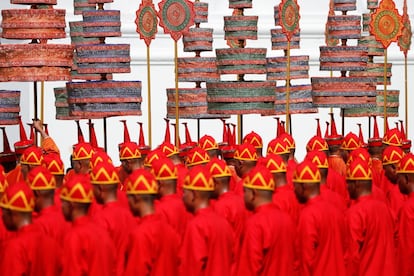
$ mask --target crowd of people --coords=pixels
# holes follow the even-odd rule
[[[276,137],[268,143],[265,153],[261,137],[255,132],[248,133],[237,146],[234,131],[223,121],[223,139],[219,142],[207,134],[194,143],[186,127],[186,143],[171,144],[168,119],[164,142],[153,150],[149,148],[141,137],[138,143],[132,142],[124,121],[124,142],[118,145],[120,166],[116,166],[92,136],[87,143],[78,127],[78,141],[73,147],[70,170],[65,170],[59,150],[41,121],[34,121],[33,128],[43,138],[39,148],[31,134],[29,140],[20,121],[20,138],[11,152],[5,135],[5,151],[0,154],[0,215],[0,275],[226,275],[356,275],[371,276],[414,275],[414,157],[402,123],[395,128],[386,128],[384,135],[380,137],[375,116],[373,136],[365,143],[361,130],[358,135],[351,132],[344,136],[337,133],[335,122],[333,115],[323,137],[318,120],[316,134],[307,142],[305,160],[298,162],[295,157],[295,140],[285,130],[283,123],[278,121]]]

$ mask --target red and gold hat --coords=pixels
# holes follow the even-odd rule
[[[155,150],[150,151],[147,155],[144,160],[144,166],[150,168],[152,167],[152,163],[156,160],[166,157],[163,152],[159,149],[155,149]]]
[[[348,164],[346,174],[346,179],[349,180],[372,180],[372,171],[369,164],[365,161],[359,158],[355,158],[352,162]]]
[[[17,161],[17,157],[15,153],[11,150],[8,138],[6,132],[5,127],[0,127],[1,131],[2,129],[3,139],[3,152],[0,153],[0,163],[16,162]]]
[[[278,138],[279,138],[284,141],[288,144],[289,149],[293,149],[296,148],[295,142],[292,136],[289,134],[285,132],[281,134]]]
[[[243,138],[243,144],[246,143],[253,145],[256,148],[262,148],[263,146],[263,144],[262,139],[260,135],[253,131],[252,131]]]
[[[7,186],[8,186],[7,181],[6,175],[4,170],[3,166],[0,165],[0,193],[4,192]]]
[[[112,160],[108,154],[104,151],[96,151],[92,156],[91,160],[90,161],[91,167],[93,168],[102,163],[106,163],[113,164]]]
[[[402,158],[399,164],[397,171],[397,173],[410,173],[410,174],[414,173],[414,156],[412,153],[408,153]]]
[[[313,151],[328,151],[329,149],[329,147],[326,141],[326,140],[319,136],[313,136],[308,142],[306,146],[306,149],[308,152]]]
[[[43,159],[43,153],[41,148],[34,146],[30,146],[32,147],[27,148],[23,153],[20,160],[20,163],[26,165],[33,165],[37,166],[42,165]]]
[[[271,154],[267,154],[267,156],[260,159],[259,160],[258,165],[261,164],[267,168],[271,173],[275,173],[286,172],[287,170],[286,164],[285,163],[281,156],[278,156],[280,155],[269,153]]]
[[[367,149],[365,148],[359,148],[357,149],[352,151],[349,156],[347,162],[350,163],[355,159],[359,158],[366,162],[370,165],[372,164],[372,160],[370,155]]]
[[[411,149],[412,141],[408,139],[407,139],[404,126],[404,122],[400,120],[401,130],[400,129],[402,136],[402,149],[405,150],[409,150]]]
[[[298,164],[295,170],[293,177],[293,182],[304,183],[318,183],[321,181],[321,177],[320,172],[317,166],[313,163],[308,160],[304,160],[304,161]]]
[[[194,148],[188,152],[185,163],[189,167],[197,165],[205,164],[209,162],[210,160],[210,158],[207,152],[201,148],[200,147],[196,147]]]
[[[127,178],[126,189],[126,193],[129,194],[157,194],[158,192],[158,185],[156,180],[153,174],[148,171],[144,169],[137,169]]]
[[[43,156],[43,162],[45,165],[45,166],[49,171],[52,175],[63,175],[65,174],[64,170],[64,166],[63,162],[60,157],[59,154],[55,153],[49,153],[44,155]]]
[[[369,138],[368,141],[368,146],[371,147],[381,147],[382,145],[382,139],[379,135],[378,125],[377,123],[376,116],[373,116],[374,125],[373,132],[373,137]]]
[[[243,144],[238,146],[234,154],[234,156],[233,158],[237,160],[250,161],[257,161],[258,159],[257,151],[256,150],[254,146],[248,143],[243,143]]]
[[[16,141],[18,142],[14,143],[15,153],[18,154],[23,154],[24,150],[33,145],[33,141],[28,139],[27,140],[27,135],[24,128],[21,118],[21,116],[18,116],[19,120],[19,121],[20,141]]]
[[[252,169],[243,179],[243,186],[247,188],[254,189],[263,190],[274,191],[275,187],[273,176],[269,170],[265,167],[259,165]]]
[[[313,163],[319,168],[329,168],[329,165],[327,156],[324,152],[318,151],[310,151],[312,152],[308,152],[305,158],[307,160]]]
[[[99,163],[98,165],[92,168],[90,175],[90,180],[91,184],[104,185],[108,185],[119,184],[120,181],[118,173],[115,167],[110,163]]]
[[[156,180],[168,180],[177,179],[178,177],[178,170],[177,168],[169,158],[166,157],[162,157],[164,158],[157,159],[152,162],[152,169],[151,171],[155,177]]]
[[[143,123],[141,122],[137,122],[139,126],[139,133],[138,146],[141,153],[141,154],[146,156],[151,150],[151,147],[145,143],[145,139],[143,129]]]
[[[54,190],[56,187],[56,182],[55,178],[48,169],[42,166],[39,166],[29,171],[28,180],[31,190]]]
[[[354,150],[360,147],[360,141],[358,136],[352,132],[349,132],[344,138],[341,147],[341,149],[346,150],[350,150],[348,151]]]
[[[142,157],[137,144],[133,142],[126,142],[128,143],[123,143],[120,149],[119,154],[119,158],[122,162],[122,160],[135,159],[139,159]]]
[[[330,135],[326,137],[325,138],[329,146],[341,145],[343,140],[343,136],[338,134],[337,132],[336,125],[333,113],[330,113],[331,120],[330,125],[331,128]]]
[[[286,142],[288,141],[283,140],[279,137],[272,140],[268,143],[267,152],[268,155],[270,153],[279,155],[283,154],[287,154],[290,153],[290,148],[288,143]]]
[[[199,139],[198,146],[204,150],[206,151],[211,150],[217,149],[219,148],[218,144],[214,138],[212,136],[208,135],[204,135]]]
[[[401,147],[402,145],[402,135],[399,129],[398,128],[394,128],[389,130],[385,133],[385,134],[382,141],[383,143],[384,144],[392,146],[396,146]]]
[[[3,195],[0,200],[0,207],[11,210],[15,211],[24,212],[33,212],[35,204],[35,200],[33,192],[25,182],[21,181],[8,186],[5,190]]]
[[[382,158],[382,164],[385,165],[394,164],[398,164],[404,156],[404,152],[403,151],[400,147],[396,146],[389,146],[383,151]]]
[[[232,174],[229,167],[227,165],[225,161],[217,158],[212,158],[214,159],[211,159],[207,166],[207,168],[212,176],[213,178],[222,177],[228,177],[232,176]]]
[[[178,148],[174,145],[170,143],[166,142],[163,142],[159,147],[159,148],[163,153],[164,154],[168,157],[170,157],[174,155],[179,154],[179,152]]]
[[[62,187],[61,191],[60,198],[67,201],[79,203],[90,203],[94,200],[93,189],[90,180],[89,175],[85,174],[86,175],[81,175],[77,174],[70,178]]]
[[[79,143],[75,145],[72,156],[72,160],[77,161],[82,160],[91,159],[92,156],[94,152],[93,147],[88,143]]]
[[[206,167],[200,166],[196,166],[191,169],[190,169],[185,178],[183,188],[190,190],[205,191],[214,191],[214,184],[213,179],[209,171]]]

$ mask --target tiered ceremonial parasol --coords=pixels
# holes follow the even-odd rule
[[[318,113],[318,109],[313,106],[312,99],[312,88],[310,84],[291,85],[292,80],[309,79],[309,56],[302,55],[300,56],[291,56],[291,49],[300,49],[299,6],[295,0],[288,1],[282,1],[281,4],[274,7],[274,16],[276,28],[271,30],[272,50],[284,50],[284,56],[280,57],[273,57],[267,58],[267,80],[284,81],[284,84],[276,87],[276,99],[275,103],[276,107],[275,112],[276,115],[286,114],[286,130],[290,132],[290,114]]]
[[[248,80],[248,75],[252,74],[261,75],[266,74],[266,48],[251,48],[245,47],[246,41],[252,39],[257,40],[257,16],[244,16],[244,9],[252,8],[252,0],[229,0],[229,7],[234,9],[233,16],[224,16],[224,22],[225,38],[230,46],[230,48],[224,49],[216,49],[216,55],[219,75],[235,75],[237,80],[231,81],[225,81],[207,82],[207,90],[208,112],[212,114],[233,115],[239,115],[238,119],[239,133],[239,141],[242,136],[242,120],[241,116],[244,114],[257,114],[270,115],[274,113],[275,105],[275,81],[267,80],[263,81],[259,80]]]

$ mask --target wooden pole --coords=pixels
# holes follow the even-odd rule
[[[290,41],[288,38],[287,57],[287,70],[286,89],[286,132],[290,134],[291,134],[290,119]]]
[[[151,47],[147,46],[147,87],[148,91],[147,98],[148,118],[148,138],[149,142],[148,144],[152,149],[152,121],[151,102],[151,83],[150,56],[150,48]]]
[[[174,42],[175,64],[175,121],[176,119],[175,126],[175,144],[178,148],[179,144],[179,100],[178,77],[178,46],[177,41],[174,41]]]
[[[387,110],[387,50],[385,47],[384,52],[384,91],[383,95],[384,99],[384,133],[386,129],[387,117],[388,117]]]
[[[107,118],[105,118],[107,117],[103,118],[103,122],[104,138],[104,147],[106,153],[107,151],[107,145],[108,147],[107,142]]]
[[[408,136],[408,125],[409,127],[408,120],[408,66],[407,55],[405,55],[405,128],[407,138]]]

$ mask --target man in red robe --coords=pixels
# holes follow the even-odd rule
[[[293,186],[293,174],[295,170],[296,165],[292,166],[289,165],[289,158],[291,151],[290,147],[287,141],[282,139],[282,137],[279,137],[272,140],[268,143],[267,152],[268,156],[270,154],[275,154],[280,156],[283,160],[285,164],[287,170],[286,173],[286,178],[288,185],[292,190]]]
[[[301,209],[302,208],[297,200],[293,190],[288,184],[286,178],[286,165],[283,159],[279,155],[273,154],[268,154],[265,158],[259,159],[258,163],[265,166],[272,173],[275,184],[275,190],[273,194],[272,199],[273,203],[281,210],[289,214],[296,227],[298,222]]]
[[[172,227],[155,212],[155,204],[154,202],[158,192],[158,185],[153,175],[145,169],[138,169],[133,172],[126,181],[126,191],[128,198],[130,209],[133,215],[140,217],[140,222],[134,229],[129,236],[126,258],[128,261],[126,265],[124,275],[177,275],[178,263],[179,237]]]
[[[152,171],[159,185],[158,193],[160,198],[155,204],[156,213],[160,215],[177,233],[180,237],[183,237],[188,222],[192,216],[186,209],[182,200],[176,193],[178,173],[178,169],[169,158],[163,157],[152,162]]]
[[[119,184],[119,178],[116,169],[112,164],[103,162],[95,166],[92,170],[90,175],[93,188],[94,195],[97,203],[102,206],[92,217],[93,221],[102,228],[106,230],[111,238],[116,249],[117,275],[123,275],[126,260],[125,258],[128,235],[136,224],[136,222],[128,209],[119,202],[117,193]]]
[[[226,219],[215,213],[209,205],[209,201],[214,190],[214,183],[211,174],[205,167],[199,166],[194,166],[185,178],[183,200],[187,210],[194,214],[194,218],[188,223],[179,254],[180,258],[180,262],[179,275],[209,275],[226,276],[230,275],[233,258],[232,254],[233,246],[233,232],[229,224]]]
[[[17,234],[9,238],[3,245],[0,251],[0,275],[44,275],[49,276],[56,275],[60,275],[60,266],[61,252],[56,241],[45,235],[32,223],[32,213],[34,209],[35,201],[33,193],[25,182],[17,182],[6,189],[0,201],[0,207],[2,207],[2,213],[3,222],[7,229]]]
[[[116,275],[116,267],[115,248],[113,243],[107,232],[96,225],[88,215],[90,206],[94,198],[92,186],[88,175],[76,175],[63,185],[61,192],[62,210],[66,220],[72,222],[72,226],[67,233],[63,245],[63,271],[61,275],[67,276],[78,275],[89,275],[93,276],[112,275]]]
[[[408,196],[407,201],[401,206],[398,218],[399,222],[398,244],[397,251],[397,275],[405,276],[414,275],[414,242],[412,234],[414,227],[414,154],[408,153],[401,161],[397,172],[398,174],[398,183],[401,193]]]
[[[305,159],[315,164],[318,168],[321,175],[320,188],[320,195],[325,201],[330,203],[343,213],[347,210],[347,205],[344,199],[337,193],[333,191],[328,188],[327,177],[329,171],[329,167],[328,160],[326,156],[323,152],[317,151],[307,152]]]
[[[225,161],[220,159],[214,158],[208,163],[207,167],[213,178],[214,184],[214,196],[216,200],[210,202],[213,210],[227,220],[233,229],[234,237],[234,249],[233,253],[237,261],[242,240],[242,235],[244,228],[246,219],[248,214],[244,205],[243,198],[230,190],[230,181],[232,174]]]
[[[355,202],[349,209],[346,216],[348,230],[349,240],[347,251],[347,265],[348,275],[396,275],[394,237],[394,220],[390,210],[384,202],[373,199],[371,195],[372,183],[372,173],[368,163],[361,159],[357,158],[352,161],[348,166],[347,173],[347,179],[348,189],[350,196]]]
[[[243,143],[236,148],[233,158],[235,162],[235,168],[237,175],[239,179],[235,186],[234,192],[239,195],[243,195],[243,182],[242,178],[247,175],[249,171],[255,167],[257,163],[258,157],[256,149],[254,146],[248,143]]]
[[[309,161],[305,160],[297,166],[293,177],[295,194],[299,202],[305,205],[300,215],[296,239],[299,252],[300,268],[300,275],[346,275],[344,260],[345,248],[345,227],[343,215],[337,208],[332,208],[332,205],[324,200],[320,195],[320,189],[319,187],[321,179],[320,173],[316,165]]]
[[[279,210],[272,202],[272,196],[275,186],[272,175],[267,168],[259,165],[244,178],[244,200],[247,209],[254,212],[252,216],[247,219],[240,256],[237,263],[237,273],[234,275],[293,275],[294,263],[294,248],[293,244],[295,233],[295,228],[293,222],[288,214]]]
[[[400,147],[393,146],[389,146],[384,150],[382,159],[383,163],[383,168],[384,172],[382,175],[382,186],[388,187],[386,192],[386,196],[388,203],[388,205],[391,209],[393,213],[394,217],[397,217],[400,209],[406,200],[407,196],[401,193],[398,187],[397,180],[398,180],[397,169],[398,165],[405,154]]]
[[[29,172],[28,179],[30,187],[33,191],[35,198],[35,210],[38,214],[33,223],[41,229],[44,234],[56,240],[60,244],[62,244],[64,240],[64,236],[71,225],[64,219],[61,209],[58,209],[54,202],[54,191],[56,187],[55,179],[48,169],[42,166],[39,166]]]

